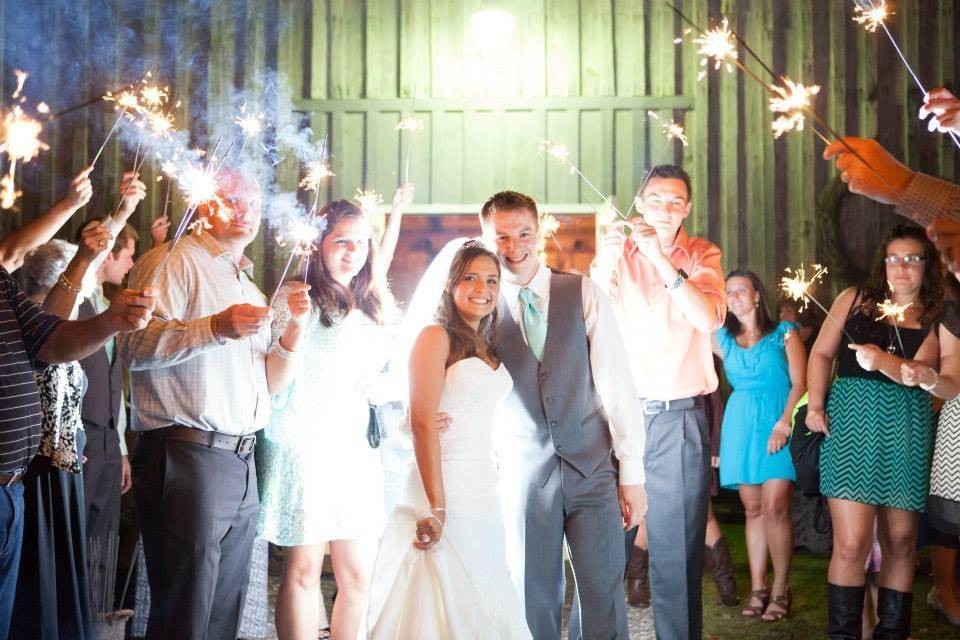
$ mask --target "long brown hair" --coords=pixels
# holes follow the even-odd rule
[[[450,342],[450,352],[446,363],[448,367],[459,360],[480,356],[481,352],[496,357],[494,345],[496,340],[497,309],[482,319],[478,331],[474,331],[463,319],[456,307],[452,294],[453,290],[465,276],[470,265],[475,258],[485,256],[491,259],[496,266],[499,278],[501,269],[499,261],[496,256],[477,241],[471,241],[464,244],[454,256],[438,309],[435,316],[436,321],[446,329]]]
[[[747,279],[760,298],[755,307],[757,325],[762,337],[772,332],[777,325],[770,312],[767,302],[765,289],[760,279],[754,272],[744,269],[736,269],[726,275],[727,282],[734,277],[741,277]],[[741,323],[735,315],[728,310],[726,316],[724,325],[732,338],[738,336],[742,330]]]
[[[317,242],[318,247],[308,274],[307,283],[311,286],[310,295],[319,308],[321,325],[331,327],[341,318],[355,308],[359,309],[378,324],[384,324],[388,307],[392,306],[391,296],[380,279],[375,246],[372,237],[368,240],[368,255],[363,267],[352,280],[348,288],[335,281],[323,263],[322,242],[335,228],[340,221],[350,218],[367,219],[362,210],[354,204],[346,200],[338,200],[328,204],[321,209],[320,214],[326,220],[326,225]]]
[[[918,296],[918,303],[921,313],[919,320],[922,328],[927,329],[939,318],[944,298],[943,275],[943,268],[936,249],[922,228],[905,225],[898,225],[891,229],[878,249],[858,311],[875,319],[879,316],[878,303],[891,296],[890,289],[887,280],[884,260],[891,242],[900,239],[914,240],[922,246],[924,259],[923,264],[924,269],[921,286]]]

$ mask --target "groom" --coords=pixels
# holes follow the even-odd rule
[[[510,568],[525,606],[528,625],[535,640],[560,638],[565,585],[563,546],[566,541],[580,601],[581,621],[571,620],[569,636],[573,638],[628,638],[623,585],[624,550],[622,529],[637,526],[646,509],[643,462],[644,434],[642,415],[612,307],[598,287],[582,276],[551,271],[537,261],[538,215],[536,201],[525,195],[507,190],[491,197],[480,211],[484,241],[497,255],[503,267],[499,313],[497,354],[515,381],[503,415],[507,441],[500,449],[502,499],[505,513],[506,541]]]

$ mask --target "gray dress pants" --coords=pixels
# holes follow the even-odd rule
[[[646,416],[645,485],[648,499],[647,528],[649,545],[650,581],[655,628],[658,640],[700,640],[702,631],[702,614],[701,591],[703,553],[710,487],[710,451],[707,420],[701,408],[673,410]]]
[[[253,453],[244,455],[195,443],[166,439],[159,434],[147,433],[139,436],[132,464],[136,508],[141,524],[144,552],[152,597],[150,616],[146,636],[148,640],[236,640],[249,577],[249,570],[259,506]]]

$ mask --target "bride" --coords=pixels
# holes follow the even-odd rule
[[[507,569],[493,432],[494,409],[509,394],[513,381],[492,347],[500,280],[500,266],[496,257],[477,242],[467,242],[453,259],[436,318],[438,322],[421,330],[410,356],[410,417],[416,465],[412,467],[404,495],[393,512],[382,539],[373,575],[368,622],[370,639],[451,639],[487,637],[513,640],[530,638],[518,595]],[[439,412],[447,414],[453,426],[442,433],[437,429]]]

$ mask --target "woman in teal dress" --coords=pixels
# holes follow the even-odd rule
[[[768,309],[762,284],[753,271],[737,270],[727,275],[726,284],[728,312],[725,324],[715,335],[715,351],[723,361],[725,374],[733,390],[726,404],[721,432],[719,473],[721,487],[738,490],[746,515],[746,542],[751,575],[751,595],[741,614],[771,623],[781,620],[791,610],[788,578],[793,546],[793,530],[789,507],[795,473],[786,443],[790,438],[792,410],[805,391],[806,352],[793,324],[788,322],[775,323]],[[767,583],[767,559],[769,553],[774,568],[772,588]]]
[[[833,549],[828,572],[828,637],[833,638],[859,637],[865,585],[864,566],[872,545],[875,521],[883,560],[878,582],[876,638],[905,639],[909,636],[918,520],[927,499],[934,422],[931,398],[924,390],[903,386],[902,363],[912,359],[934,367],[939,355],[935,327],[943,302],[942,267],[936,251],[922,228],[900,226],[893,228],[881,246],[867,287],[843,290],[832,305],[831,320],[825,322],[811,352],[808,368],[809,405],[806,421],[809,429],[826,434],[821,450],[821,492],[828,498],[833,527]],[[900,317],[885,317],[879,308],[886,300],[907,308]],[[830,383],[834,360],[837,364],[836,378]]]

